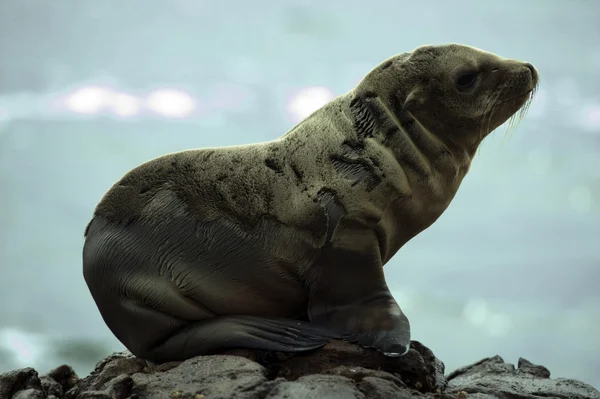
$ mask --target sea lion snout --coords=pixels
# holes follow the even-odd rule
[[[524,61],[513,60],[509,60],[507,67],[508,67],[508,78],[511,79],[520,81],[524,87],[523,86],[524,91],[532,91],[537,85],[539,81],[539,75],[537,70],[534,65],[528,62]]]
[[[539,83],[539,75],[537,69],[530,63],[525,63],[526,67],[529,69],[531,76],[531,81],[532,79],[531,86],[531,90],[535,89]]]
[[[533,79],[536,80],[537,80],[537,71],[536,69],[531,63],[525,62],[525,65],[529,70]]]
[[[524,62],[519,62],[519,68],[522,74],[526,76],[529,80],[528,89],[530,91],[534,89],[537,85],[539,80],[539,76],[536,68],[531,63],[523,61]]]
[[[500,84],[499,89],[499,100],[504,103],[513,103],[513,106],[509,107],[509,114],[512,114],[522,107],[530,100],[538,85],[539,81],[539,76],[537,70],[531,63],[523,61],[511,60],[507,69],[507,73],[504,84]]]

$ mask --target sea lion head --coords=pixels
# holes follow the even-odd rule
[[[455,44],[421,46],[409,53],[404,53],[391,58],[375,68],[357,88],[357,92],[375,92],[397,116],[408,113],[429,131],[441,138],[474,150],[488,134],[513,116],[519,117],[523,116],[538,84],[538,73],[532,64],[502,57],[470,46]]]

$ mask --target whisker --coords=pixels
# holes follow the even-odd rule
[[[498,100],[500,96],[500,92],[496,92],[493,97],[492,95],[489,100],[490,108],[487,114],[487,121],[484,122],[486,123],[481,125],[485,126],[485,133],[489,135],[491,128],[492,121],[496,111],[497,111],[499,104]]]
[[[486,105],[484,108],[485,112],[487,115],[487,121],[484,120],[484,123],[481,124],[479,134],[480,141],[484,139],[487,133],[489,133],[490,127],[494,112],[497,107],[497,100],[499,96],[496,92],[494,96],[490,96]]]

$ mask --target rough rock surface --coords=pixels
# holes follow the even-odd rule
[[[318,350],[297,355],[244,350],[230,351],[223,354],[193,358],[183,362],[155,365],[135,357],[128,352],[116,353],[101,361],[89,376],[79,380],[71,367],[63,365],[40,377],[32,367],[0,374],[0,399],[151,399],[254,398],[318,398],[335,399],[350,398],[387,399],[396,398],[477,399],[508,398],[529,399],[554,398],[577,399],[600,399],[600,392],[588,385],[572,379],[550,379],[550,373],[546,367],[535,365],[524,359],[519,359],[517,367],[496,356],[457,370],[445,377],[443,364],[428,348],[413,340],[410,352],[402,358],[388,358],[374,351],[343,342],[335,341]]]

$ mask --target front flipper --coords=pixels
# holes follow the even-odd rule
[[[352,337],[347,340],[358,342],[361,346],[374,348],[388,356],[402,356],[410,350],[410,323],[390,293],[385,280],[378,250],[374,245],[372,251],[368,251],[328,248],[320,260],[321,273],[311,294],[309,309],[309,317],[312,323],[343,329],[352,332]]]

